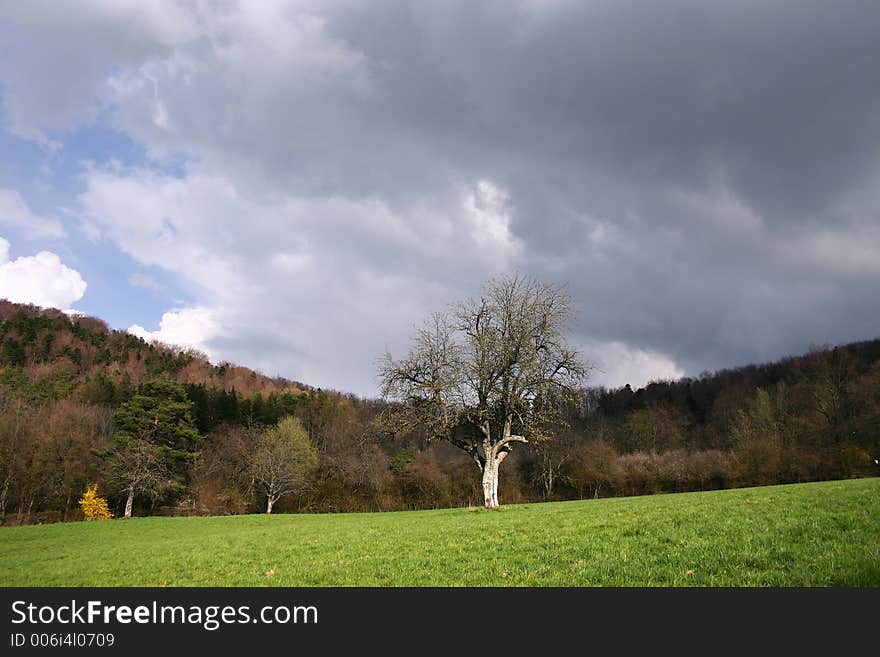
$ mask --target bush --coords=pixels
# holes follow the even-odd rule
[[[112,513],[109,510],[107,500],[97,495],[97,483],[89,486],[79,501],[79,504],[87,521],[108,519],[112,517]]]

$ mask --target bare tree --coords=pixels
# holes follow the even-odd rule
[[[203,506],[220,506],[239,512],[244,512],[253,496],[255,485],[251,464],[253,449],[258,439],[259,429],[224,425],[211,432],[193,464],[191,471],[191,479],[196,497]]]
[[[555,485],[559,482],[567,483],[569,478],[565,476],[565,467],[572,458],[578,443],[575,435],[569,432],[565,432],[553,440],[546,440],[538,442],[534,445],[536,456],[534,471],[534,477],[543,490],[543,496],[545,500],[551,499],[553,494]]]
[[[316,451],[309,441],[308,435],[297,418],[287,417],[274,426],[259,433],[250,463],[251,471],[255,485],[267,496],[266,514],[271,514],[274,505],[282,496],[303,491],[308,485],[309,477],[317,466],[318,459]]]
[[[384,398],[398,402],[385,419],[400,433],[420,426],[426,428],[432,438],[445,440],[468,453],[481,471],[485,508],[498,508],[498,468],[515,444],[546,437],[545,430],[560,419],[562,405],[578,388],[590,369],[560,336],[572,316],[570,298],[562,289],[517,275],[489,281],[480,299],[472,299],[452,307],[448,312],[435,314],[416,335],[410,355],[398,362],[387,353],[379,366]]]
[[[857,373],[855,358],[843,348],[812,347],[807,362],[807,373],[812,383],[811,388],[814,409],[823,417],[835,440],[839,441],[841,437],[838,432],[833,430],[844,420],[849,386]]]
[[[127,496],[124,517],[130,519],[135,495],[142,494],[153,499],[160,497],[170,483],[170,474],[161,449],[145,440],[128,440],[119,444],[111,454],[108,473],[108,481]]]

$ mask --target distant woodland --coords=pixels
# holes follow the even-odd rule
[[[481,505],[480,475],[468,456],[446,443],[433,443],[419,430],[392,436],[379,421],[387,404],[260,373],[227,363],[213,364],[199,351],[146,342],[125,332],[112,331],[99,319],[0,301],[0,520],[4,525],[82,519],[77,500],[94,483],[115,515],[180,515],[256,513],[273,507],[276,512],[376,511]],[[499,497],[506,503],[689,491],[880,475],[880,344],[880,340],[814,348],[804,355],[672,381],[656,381],[643,388],[584,388],[548,441],[517,447],[505,462]],[[280,437],[296,436],[285,457],[296,465],[296,475],[272,473]]]

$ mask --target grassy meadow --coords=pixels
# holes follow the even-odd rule
[[[147,518],[0,528],[0,583],[4,586],[747,586],[880,586],[880,478],[872,478],[708,492],[506,506],[495,512],[471,509],[361,514],[263,515],[193,518]]]

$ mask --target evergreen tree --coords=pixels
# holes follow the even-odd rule
[[[130,399],[119,407],[114,417],[115,427],[115,438],[114,451],[118,452],[127,448],[134,442],[145,442],[157,449],[163,465],[181,487],[185,484],[188,465],[199,448],[202,439],[197,429],[193,415],[193,404],[187,396],[185,386],[173,381],[157,380],[144,383]]]

